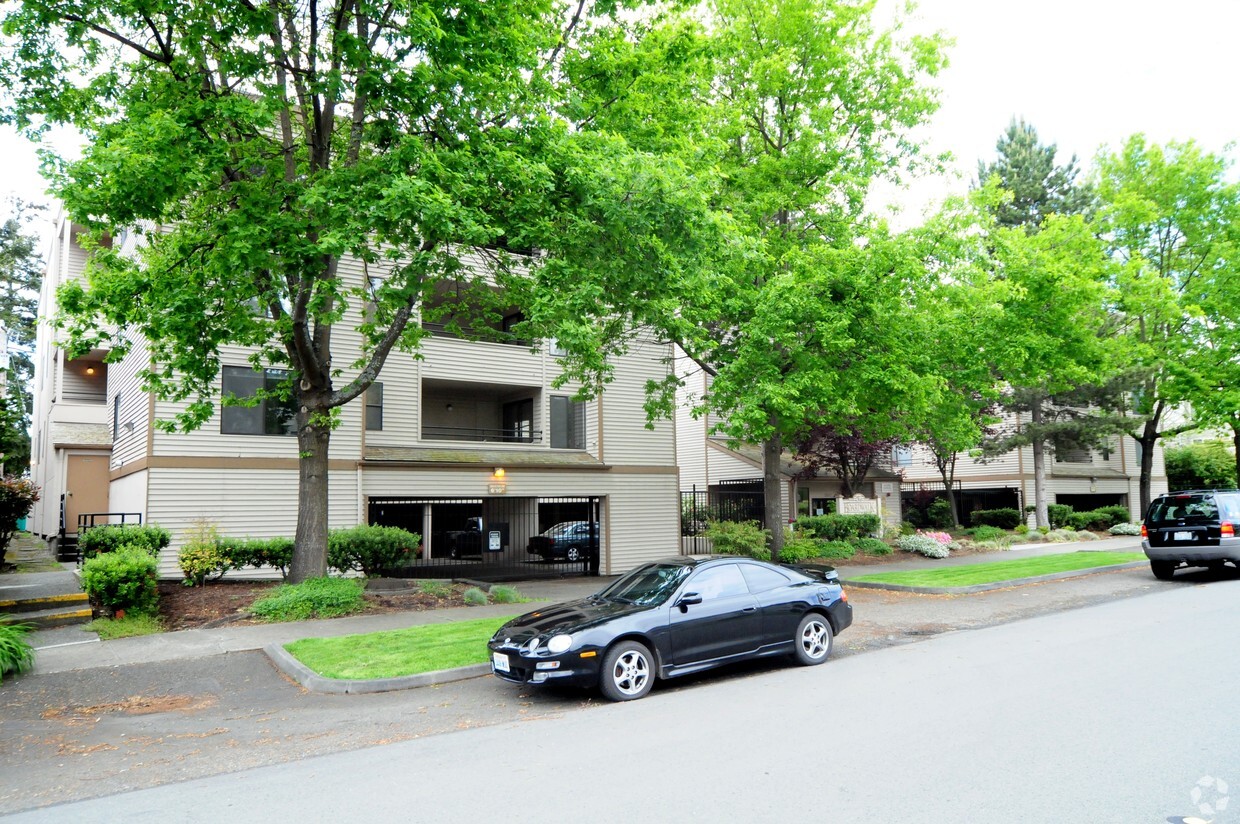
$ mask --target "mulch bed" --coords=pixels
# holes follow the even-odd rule
[[[248,609],[252,603],[267,594],[281,582],[273,581],[253,581],[223,580],[211,582],[201,587],[186,587],[176,581],[164,581],[159,584],[160,617],[166,630],[174,630],[263,623],[249,615]],[[468,585],[444,582],[450,587],[450,595],[438,597],[422,592],[413,587],[369,592],[365,596],[366,607],[360,614],[377,614],[400,611],[415,611],[464,606],[462,595]]]

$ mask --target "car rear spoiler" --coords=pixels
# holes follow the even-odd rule
[[[833,566],[818,564],[795,564],[787,563],[780,566],[800,572],[813,578],[827,582],[836,583],[840,579],[836,570]]]

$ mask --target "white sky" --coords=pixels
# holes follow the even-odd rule
[[[898,224],[914,223],[925,208],[949,192],[963,191],[980,157],[992,158],[996,141],[1013,116],[1023,117],[1037,129],[1042,142],[1058,144],[1061,163],[1074,152],[1085,167],[1102,144],[1119,145],[1130,133],[1143,132],[1156,142],[1195,139],[1208,150],[1221,151],[1229,141],[1240,139],[1240,107],[1237,103],[1237,63],[1233,41],[1240,28],[1240,0],[1126,0],[1041,0],[1035,3],[1006,0],[922,0],[913,18],[914,30],[943,30],[957,40],[950,53],[951,65],[939,79],[944,103],[926,131],[932,150],[952,152],[960,177],[918,181],[902,192],[883,192],[881,196],[904,209]],[[28,200],[45,200],[34,147],[4,128],[0,132],[0,196],[13,191]],[[889,12],[901,0],[879,0]]]

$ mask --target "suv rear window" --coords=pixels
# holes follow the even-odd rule
[[[1198,523],[1228,521],[1233,523],[1240,522],[1240,494],[1194,493],[1196,494],[1173,495],[1157,499],[1151,506],[1146,519],[1147,523],[1173,522],[1183,520],[1187,523]]]

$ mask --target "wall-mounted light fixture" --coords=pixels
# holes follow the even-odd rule
[[[496,467],[493,471],[493,477],[500,479],[504,478],[506,476],[506,472],[504,468],[500,467]]]
[[[454,408],[453,404],[450,402],[445,405],[446,412],[452,412]]]
[[[85,370],[85,374],[90,375],[95,375],[95,368],[92,366],[88,366]]]
[[[132,433],[135,429],[135,425],[133,421],[128,421],[123,423],[123,427],[128,433]]]

